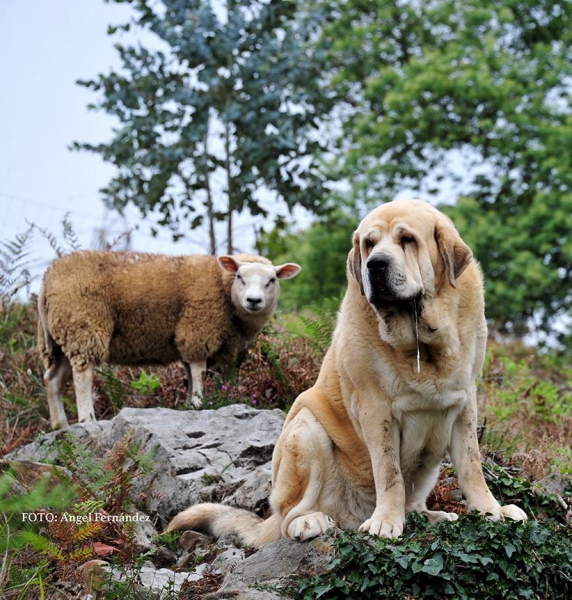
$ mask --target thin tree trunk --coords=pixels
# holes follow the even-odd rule
[[[214,222],[215,219],[214,214],[214,206],[212,196],[212,192],[210,184],[210,175],[208,171],[208,140],[210,133],[210,118],[207,127],[207,132],[204,143],[205,149],[206,165],[205,178],[205,182],[207,197],[206,207],[207,211],[210,252],[211,255],[215,256],[217,251],[216,244],[216,238]]]
[[[208,225],[209,236],[210,252],[211,255],[216,255],[216,241],[214,223],[214,211],[211,191],[210,184],[210,179],[207,175],[206,185],[207,197],[207,201],[206,205],[207,209]]]
[[[233,224],[234,198],[234,183],[232,175],[231,146],[230,142],[231,136],[230,128],[231,124],[225,121],[225,147],[226,159],[227,181],[228,204],[227,227],[227,254],[232,255],[234,251],[233,240]],[[226,10],[227,12],[227,21],[230,21],[230,16],[234,8],[234,0],[227,0]],[[234,70],[234,63],[233,54],[230,53],[228,67],[231,74]],[[227,96],[226,100],[227,106],[231,99],[231,96]]]
[[[231,171],[232,165],[231,160],[230,137],[230,124],[225,122],[225,149],[226,159],[227,181],[228,206],[227,223],[227,254],[232,255],[234,250],[233,243],[233,222],[234,200],[234,184]]]

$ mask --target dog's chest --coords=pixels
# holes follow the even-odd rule
[[[399,454],[401,471],[406,481],[409,479],[409,475],[422,465],[426,469],[430,470],[440,463],[450,443],[453,424],[458,414],[457,410],[454,408],[448,411],[438,412],[411,413],[403,414],[399,428],[400,432]]]
[[[468,400],[467,387],[457,382],[434,380],[427,380],[423,381],[412,381],[407,384],[402,383],[397,385],[391,397],[391,405],[393,418],[399,423],[408,415],[428,412],[438,414],[442,413],[459,412]]]

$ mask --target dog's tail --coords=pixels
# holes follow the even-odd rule
[[[258,547],[280,539],[280,519],[277,513],[264,520],[252,513],[245,510],[224,505],[211,503],[203,503],[192,506],[176,515],[169,524],[164,532],[169,532],[181,529],[190,529],[202,531],[216,538],[226,534],[232,533],[237,535],[245,546]]]

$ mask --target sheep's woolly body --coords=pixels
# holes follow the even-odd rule
[[[275,267],[265,258],[248,255],[220,258],[198,255],[173,257],[153,254],[82,251],[58,259],[47,270],[39,297],[38,345],[47,369],[45,377],[53,427],[66,427],[67,423],[61,397],[66,382],[73,374],[80,420],[94,418],[91,391],[94,366],[104,363],[130,365],[168,364],[179,359],[183,361],[200,399],[201,375],[207,363],[212,366],[228,364],[235,358],[239,350],[252,342],[272,315],[278,298],[279,289],[277,283],[264,302],[261,297],[247,297],[253,293],[240,276],[234,278],[241,265],[253,272],[249,262],[271,266],[278,278],[292,278],[301,268],[292,264]],[[236,286],[243,286],[246,303],[260,308],[244,307]],[[194,405],[201,403],[191,395]]]
[[[66,256],[54,262],[46,272],[41,298],[46,330],[74,367],[81,368],[88,363],[106,363],[127,365],[167,364],[183,357],[186,363],[207,358],[214,364],[224,364],[233,358],[240,347],[252,341],[264,324],[266,315],[241,317],[230,301],[230,290],[234,277],[219,267],[215,257],[198,255],[174,257],[149,254],[82,251]],[[56,357],[52,348],[42,340],[41,347],[46,364],[52,364]],[[250,262],[272,263],[261,257],[242,255],[237,259]]]

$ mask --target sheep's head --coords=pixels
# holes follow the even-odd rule
[[[241,259],[235,256],[220,256],[218,261],[222,268],[231,273],[235,274],[231,289],[231,298],[234,305],[240,310],[250,314],[255,314],[273,311],[279,296],[279,279],[292,279],[300,272],[301,267],[294,263],[288,263],[278,266],[273,266],[270,261],[258,262],[264,260],[257,257],[255,262]]]

